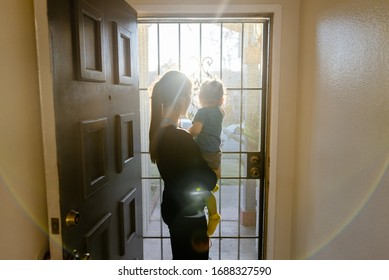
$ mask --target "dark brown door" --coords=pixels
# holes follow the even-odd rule
[[[57,227],[62,239],[63,259],[89,257],[93,259],[143,259],[142,228],[142,208],[138,80],[136,12],[123,0],[74,0],[48,0],[48,16],[51,42],[57,150],[60,191],[60,213],[57,226],[55,217],[51,219],[51,228]]]

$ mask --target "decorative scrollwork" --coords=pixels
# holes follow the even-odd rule
[[[207,76],[207,78],[211,79],[213,78],[211,74],[209,72],[210,66],[212,65],[213,61],[214,60],[210,57],[205,57],[202,61],[200,67],[201,65],[201,69]]]
[[[210,68],[213,63],[213,59],[210,57],[206,57],[201,60],[195,57],[190,58],[193,59],[198,66],[199,67],[196,69],[200,69],[200,76],[197,75],[198,72],[196,71],[191,74],[190,77],[194,85],[194,89],[197,90],[201,84],[202,82],[202,73],[204,73],[207,79],[212,79],[213,77],[210,73]]]
[[[192,109],[188,110],[188,115],[191,119],[194,115],[194,112],[197,111],[198,107],[197,101],[198,91],[202,82],[203,82],[203,76],[207,79],[212,79],[213,77],[210,72],[211,65],[213,64],[213,60],[210,56],[206,57],[201,60],[198,58],[194,57],[190,58],[194,60],[194,63],[198,64],[198,68],[196,67],[199,71],[195,70],[197,71],[194,72],[189,76],[192,81],[193,85],[194,92],[191,104]],[[201,75],[204,74],[206,75]]]

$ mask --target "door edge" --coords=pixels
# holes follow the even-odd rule
[[[53,79],[51,68],[51,53],[49,27],[47,12],[47,0],[33,0],[34,8],[36,47],[37,55],[39,92],[40,100],[42,135],[44,163],[46,190],[48,221],[48,234],[50,253],[50,259],[63,259],[62,246],[61,221],[59,184],[59,180],[57,162],[57,152],[54,108]]]

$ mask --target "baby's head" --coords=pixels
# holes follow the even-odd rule
[[[224,86],[222,82],[216,79],[206,80],[200,87],[199,92],[199,100],[202,107],[206,107],[221,106],[223,102],[224,98],[224,94],[225,90]]]

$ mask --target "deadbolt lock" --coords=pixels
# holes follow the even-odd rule
[[[247,179],[260,179],[260,178],[263,174],[263,162],[262,164],[263,154],[260,152],[250,152],[248,153],[247,154],[247,161],[246,165],[247,175]]]
[[[250,174],[252,178],[258,178],[260,176],[260,172],[259,169],[260,168],[254,167],[250,169]]]
[[[254,165],[258,165],[260,162],[259,157],[256,155],[254,155],[250,157],[250,162]]]
[[[80,220],[80,216],[79,212],[75,211],[76,210],[72,210],[67,214],[66,219],[66,225],[69,226],[74,226],[79,224]]]

